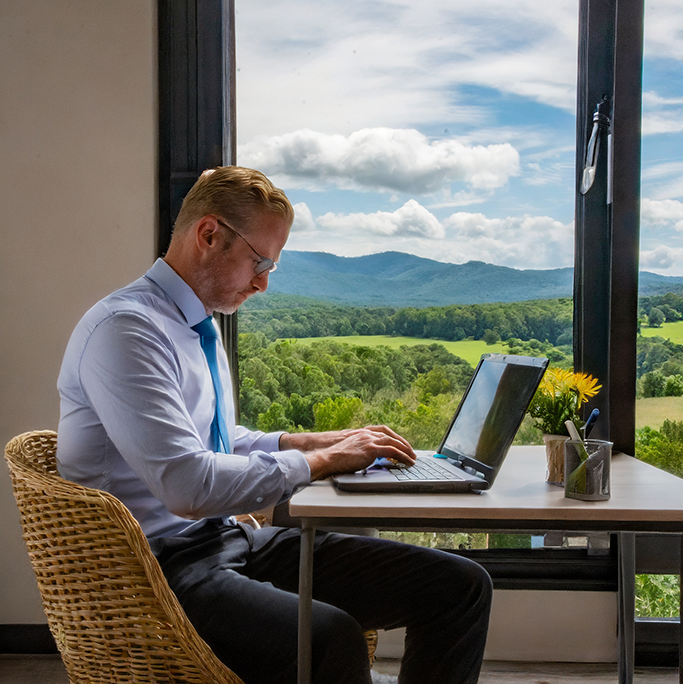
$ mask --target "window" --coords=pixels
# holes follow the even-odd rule
[[[574,174],[567,157],[574,148],[574,135],[559,134],[552,154],[522,137],[500,137],[500,120],[472,122],[471,115],[481,103],[501,109],[526,98],[536,109],[521,110],[513,124],[568,120],[571,107],[556,104],[573,100],[568,73],[575,73],[575,55],[557,60],[557,48],[574,39],[577,5],[580,17],[576,167],[581,169],[595,104],[606,94],[610,96],[614,143],[614,203],[605,209],[606,175],[596,177],[595,190],[577,199],[574,358],[577,367],[597,375],[607,385],[600,399],[605,415],[600,424],[623,450],[633,453],[635,404],[640,137],[642,8],[636,3],[593,3],[582,0],[551,3],[519,2],[514,8],[525,21],[507,18],[509,2],[473,3],[477,11],[489,10],[496,30],[486,35],[468,17],[469,3],[417,3],[404,12],[419,11],[402,35],[398,5],[373,3],[350,4],[312,3],[298,25],[285,29],[299,3],[259,3],[259,16],[250,24],[244,19],[252,7],[238,4],[238,22],[247,46],[256,45],[274,27],[270,42],[280,50],[269,70],[288,68],[299,81],[314,73],[334,74],[301,94],[283,81],[250,81],[246,63],[239,75],[239,98],[254,97],[261,103],[249,112],[240,104],[239,132],[250,163],[263,168],[292,142],[291,132],[301,129],[285,116],[291,103],[316,135],[299,136],[301,158],[315,171],[313,179],[289,173],[298,183],[289,192],[300,209],[291,247],[306,248],[303,236],[334,227],[348,227],[352,213],[362,223],[361,242],[374,230],[376,251],[387,248],[393,235],[392,249],[446,236],[447,231],[464,225],[466,246],[476,248],[465,256],[443,241],[424,257],[472,258],[491,224],[520,236],[505,218],[522,214],[525,180],[533,180],[549,199],[544,209],[530,216],[549,216],[552,221],[526,223],[556,249],[546,250],[545,259],[568,252],[565,242],[574,212],[556,208],[572,200]],[[234,28],[231,0],[167,2],[159,2],[160,60],[160,252],[170,231],[174,206],[204,167],[231,160],[234,153],[234,63],[224,49]],[[342,149],[374,140],[350,135],[364,127],[418,131],[403,140],[413,144],[413,153],[433,154],[439,143],[460,136],[465,148],[481,144],[480,155],[464,168],[445,168],[442,173],[460,173],[431,205],[408,196],[409,178],[397,184],[397,174],[378,183],[371,169],[356,166],[341,174],[320,164],[321,145],[337,141]],[[415,55],[430,41],[423,24],[447,10],[459,13],[460,25],[443,22],[442,42],[421,53],[423,60],[409,63],[418,88],[405,89],[405,64],[394,62],[393,54]],[[550,66],[556,80],[520,79],[520,60],[530,40],[546,37],[548,50],[537,59],[539,69]],[[486,42],[503,36],[510,48],[507,60],[477,64],[471,59]],[[362,106],[352,106],[354,100],[329,96],[332,87],[349,88],[351,72],[364,77]],[[346,29],[351,15],[358,24],[322,58],[313,54],[316,47],[324,44],[331,27]],[[450,75],[460,88],[439,87],[440,100],[427,95],[448,76],[433,68],[447,56],[461,71]],[[678,93],[663,90],[644,102],[675,108]],[[680,11],[674,4],[659,15],[666,17],[666,29],[673,37]],[[375,193],[362,193],[351,211],[348,199],[358,186],[374,188]],[[259,158],[252,139],[258,132],[270,138]],[[486,164],[495,154],[508,162],[492,174]],[[312,372],[309,384],[324,392],[325,376]],[[643,243],[654,258],[667,259],[657,244]],[[321,178],[337,182],[336,194],[315,183]],[[360,319],[366,335],[380,315]],[[454,113],[451,125],[444,125],[442,113],[451,106]],[[666,204],[669,222],[676,220],[676,204]],[[428,191],[435,178],[427,173],[419,177]],[[644,190],[646,199],[677,201],[677,195],[652,197]],[[468,32],[456,45],[453,37],[462,25]],[[262,125],[272,111],[279,128]],[[316,326],[330,322],[327,310],[317,317]],[[468,223],[466,218],[482,213],[485,221]],[[347,357],[348,375],[360,370]],[[644,224],[652,220],[650,210],[644,202]],[[235,352],[236,328],[231,327],[231,351]],[[532,33],[546,22],[554,31]],[[359,52],[357,37],[371,36]],[[478,212],[480,199],[487,199],[487,212]],[[251,69],[268,54],[255,54]],[[399,28],[399,41],[386,29]],[[558,12],[568,20],[553,24]],[[645,190],[653,178],[645,170]],[[490,254],[500,254],[495,239]],[[649,3],[652,12],[665,3]],[[378,107],[388,113],[380,121]],[[482,135],[488,122],[490,137]]]
[[[448,352],[474,365],[482,352],[511,349],[518,353],[552,354],[554,362],[571,366],[571,266],[573,262],[574,157],[578,8],[574,0],[545,5],[526,1],[374,3],[319,1],[237,4],[238,163],[261,168],[289,193],[298,214],[279,270],[271,279],[269,295],[250,300],[239,314],[241,332],[266,334],[269,353],[244,346],[242,406],[246,420],[263,428],[323,427],[313,414],[314,405],[329,402],[324,425],[341,425],[342,413],[354,424],[369,416],[399,427],[417,447],[430,448],[440,440],[468,373]],[[313,340],[327,339],[373,349],[360,358],[353,349],[319,351],[329,368],[306,378],[306,391],[279,367],[285,355],[291,368],[309,366],[314,353],[301,350]],[[553,305],[511,304],[519,299],[537,299],[537,281],[529,275],[522,292],[509,293],[510,268],[537,269],[558,281],[551,292],[566,299]],[[436,344],[441,351],[399,351],[401,346]],[[497,289],[482,295],[471,282],[496,282]],[[342,354],[355,355],[356,388],[351,381],[350,359],[338,361]],[[298,338],[299,344],[275,345],[277,338]],[[267,373],[258,355],[269,355]],[[408,277],[420,268],[420,282]],[[484,302],[484,309],[464,306]]]
[[[398,430],[417,448],[432,448],[438,444],[480,354],[489,350],[552,356],[554,364],[571,365],[571,273],[573,242],[576,74],[578,7],[574,0],[544,5],[539,2],[490,0],[473,4],[440,1],[372,4],[329,1],[239,4],[236,17],[238,140],[238,162],[264,170],[291,198],[298,214],[279,271],[271,278],[269,294],[249,300],[240,313],[241,401],[243,421],[264,430],[330,429],[383,421]],[[508,536],[503,540],[474,535],[447,541],[454,546],[543,545],[544,537]],[[538,269],[564,282],[551,291],[564,301],[516,304],[517,299],[538,299]],[[510,268],[536,269],[522,293],[509,294]],[[481,297],[458,281],[498,279],[499,288]],[[432,286],[418,288],[406,275],[419,267]],[[540,442],[540,434],[527,424],[519,438]]]

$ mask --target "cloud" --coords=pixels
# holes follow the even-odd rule
[[[305,129],[277,136],[259,136],[239,149],[239,163],[261,169],[267,174],[282,178],[288,186],[313,188],[331,184],[358,190],[383,190],[422,194],[433,193],[454,182],[461,181],[478,190],[489,191],[505,185],[509,178],[519,172],[519,154],[509,143],[468,146],[451,139],[431,141],[415,129],[392,129],[383,127],[356,131],[347,136],[326,134]]]
[[[314,218],[310,209],[305,203],[301,202],[294,205],[293,207],[295,214],[295,216],[292,227],[292,232],[303,233],[309,233],[315,231],[316,227]]]
[[[643,193],[653,201],[664,201],[683,196],[683,162],[672,161],[652,164],[642,170]]]
[[[672,225],[679,231],[683,231],[683,203],[679,201],[669,199],[655,200],[644,198],[641,201],[641,221],[646,225],[655,226]]]
[[[641,237],[640,268],[646,270],[669,275],[683,275],[683,248],[679,246],[681,241],[678,233],[683,232],[683,202],[670,199],[661,199],[641,198]]]
[[[666,162],[652,165],[642,171],[642,178],[649,181],[674,178],[683,175],[683,162],[677,161],[675,162]]]
[[[683,110],[679,109],[677,110],[668,112],[650,113],[645,112],[643,115],[642,126],[642,131],[643,135],[652,135],[666,133],[679,133],[683,131]]]
[[[287,249],[329,252],[344,256],[355,256],[386,251],[402,251],[445,262],[458,263],[476,260],[519,268],[534,268],[541,269],[571,266],[573,262],[573,224],[564,224],[546,216],[530,216],[498,218],[489,218],[482,213],[457,212],[441,221],[413,199],[394,212],[335,214],[329,213],[316,218],[316,231],[304,234],[292,233]]]
[[[376,235],[404,237],[409,236],[417,236],[429,239],[435,239],[444,237],[444,229],[436,217],[414,200],[410,200],[394,212],[379,211],[371,214],[355,213],[345,215],[328,213],[318,218],[318,225],[329,232],[336,232],[342,234],[359,231],[363,233],[368,232]]]
[[[330,133],[346,133],[368,127],[408,128],[420,124],[444,124],[454,132],[462,124],[487,125],[488,108],[465,96],[461,89],[473,86],[493,88],[570,112],[574,112],[578,5],[575,0],[554,0],[549,4],[531,0],[433,0],[425,3],[388,0],[381,2],[321,2],[317,0],[260,0],[254,3],[240,3],[236,16],[238,76],[237,88],[240,142],[249,141],[258,134],[275,135],[306,127]]]
[[[664,106],[679,105],[683,105],[683,98],[679,97],[669,98],[660,96],[659,94],[654,91],[644,91],[642,95],[643,107],[655,108]]]
[[[648,0],[645,17],[644,30],[645,35],[644,50],[646,58],[661,58],[679,60],[683,60],[683,43],[680,38],[683,31],[683,15],[681,8],[680,0]]]
[[[643,93],[642,132],[643,136],[666,133],[679,133],[683,131],[683,109],[679,106],[683,104],[683,98],[677,97],[665,97],[660,95],[655,91],[648,91]]]
[[[653,199],[643,197],[641,201],[641,237],[640,268],[646,270],[669,275],[683,275],[683,247],[680,246],[681,242],[680,234],[683,230],[683,202],[671,199]]]
[[[457,212],[444,221],[448,234],[451,254],[460,254],[462,260],[475,259],[491,263],[515,267],[540,269],[570,266],[573,262],[573,223],[565,224],[546,216],[536,216],[526,215],[517,217],[489,218],[480,213]]]
[[[643,250],[640,254],[640,268],[648,270],[665,270],[671,268],[677,261],[683,250],[675,250],[665,247],[660,247],[653,250]]]

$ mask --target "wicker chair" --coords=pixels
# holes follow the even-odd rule
[[[141,529],[126,507],[112,495],[64,480],[56,473],[56,433],[49,431],[25,433],[9,441],[5,451],[26,542],[49,624],[72,684],[164,683],[243,684],[242,680],[223,664],[196,632],[168,585]],[[372,663],[377,634],[371,631],[366,636]]]

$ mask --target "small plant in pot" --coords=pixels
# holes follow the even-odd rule
[[[589,375],[549,366],[530,405],[528,411],[538,429],[543,433],[548,465],[546,477],[547,482],[558,485],[564,485],[564,441],[570,437],[564,421],[571,420],[578,429],[584,424],[579,415],[581,407],[601,389],[597,379]]]

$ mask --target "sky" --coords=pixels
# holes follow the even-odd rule
[[[452,264],[475,260],[527,270],[573,266],[574,164],[578,0],[236,0],[238,164],[263,170],[289,197],[297,213],[287,248],[352,256],[399,250]],[[683,4],[678,0],[646,0],[642,156],[641,269],[667,275],[683,275]]]

